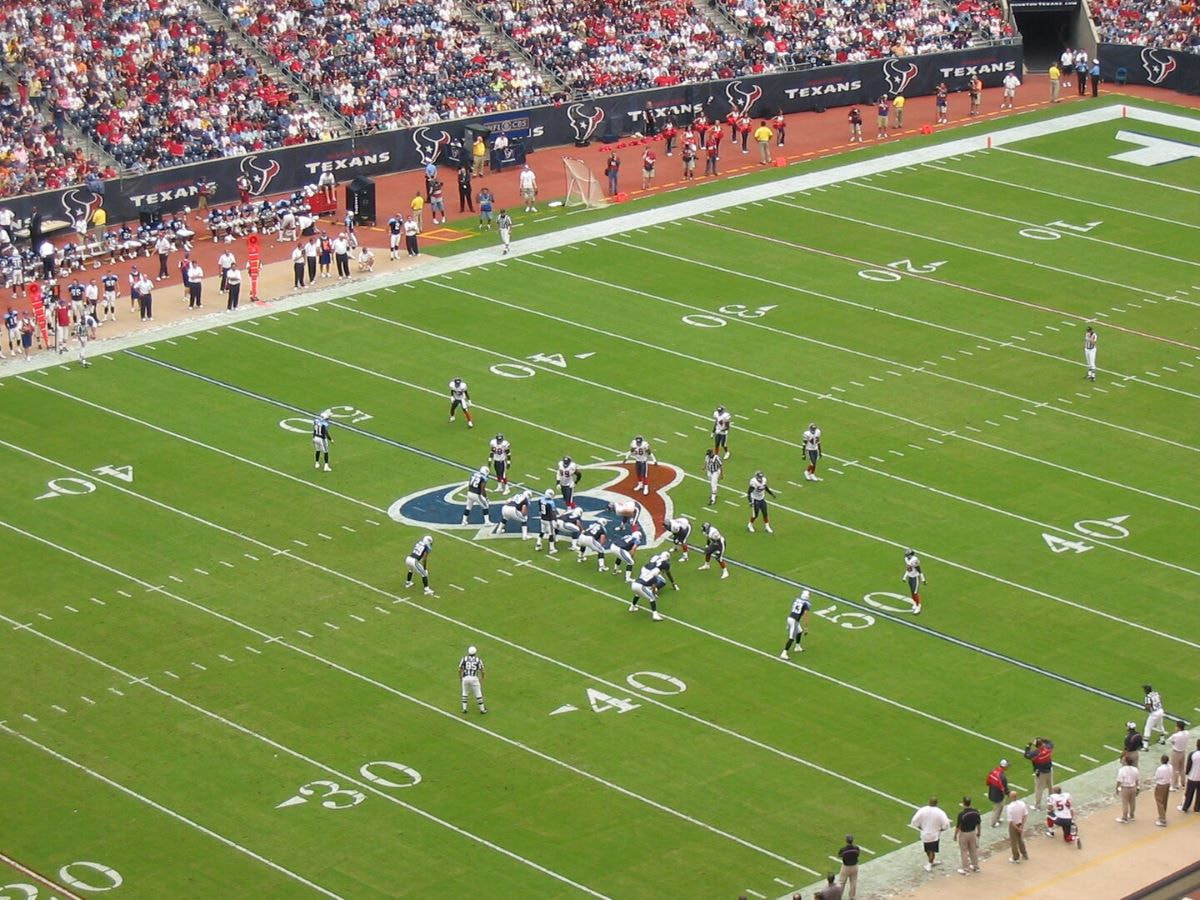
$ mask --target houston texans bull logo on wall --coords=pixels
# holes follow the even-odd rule
[[[1149,83],[1156,85],[1162,84],[1169,75],[1177,69],[1177,62],[1174,57],[1162,50],[1146,48],[1141,51],[1142,66],[1146,71]]]
[[[61,196],[61,205],[66,219],[72,223],[83,222],[90,224],[92,216],[103,204],[103,197],[85,189],[75,188],[65,191]]]
[[[443,129],[435,130],[424,126],[413,130],[412,139],[418,154],[422,162],[436,162],[444,147],[448,146],[451,141],[451,135]]]
[[[636,482],[633,463],[613,462],[579,466],[583,477],[573,499],[587,521],[604,520],[611,531],[620,521],[608,506],[625,500],[637,503],[637,523],[645,538],[644,546],[655,546],[668,536],[661,523],[675,515],[670,491],[684,479],[683,469],[667,463],[660,463],[649,470],[650,494],[633,493]],[[461,525],[466,490],[464,480],[427,489],[399,498],[388,509],[388,516],[396,522],[424,529],[471,531],[473,539],[520,538],[519,530],[493,533],[493,527],[500,517],[499,510],[506,498],[493,495],[488,522]],[[530,502],[529,529],[531,534],[538,534],[537,498],[541,491],[535,490]],[[587,483],[594,480],[598,482],[594,487]]]
[[[731,110],[739,116],[750,116],[753,105],[762,97],[762,88],[757,85],[746,86],[741,80],[729,82],[726,86],[726,98]]]
[[[585,103],[572,103],[567,107],[566,112],[568,122],[572,130],[574,139],[578,144],[591,139],[605,118],[604,110],[598,106],[593,105],[590,112],[585,112]]]
[[[252,155],[242,158],[240,165],[240,172],[250,180],[250,194],[254,196],[260,196],[266,193],[270,185],[281,170],[279,163],[271,158],[261,159],[257,156]]]
[[[883,66],[883,73],[887,87],[887,93],[893,97],[903,94],[908,86],[918,74],[918,65],[913,62],[905,62],[895,59],[888,59]]]

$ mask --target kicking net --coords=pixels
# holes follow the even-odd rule
[[[585,163],[580,159],[563,158],[566,177],[566,190],[564,206],[579,206],[596,207],[604,204],[605,200],[601,184]]]

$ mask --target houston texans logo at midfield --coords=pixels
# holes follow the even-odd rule
[[[64,192],[61,197],[61,205],[68,220],[72,222],[84,221],[90,224],[93,213],[103,205],[103,197],[85,189],[74,188]]]
[[[566,114],[576,142],[589,141],[605,118],[605,114],[602,108],[593,105],[590,113],[584,113],[585,106],[583,103],[572,103],[567,107]]]
[[[423,162],[429,162],[436,161],[443,148],[451,142],[451,136],[447,131],[440,129],[435,131],[427,127],[419,127],[412,134],[412,139],[420,157]]]
[[[902,95],[908,86],[918,74],[918,67],[916,63],[910,62],[904,62],[894,59],[888,59],[883,66],[883,74],[887,83],[887,93],[893,96]]]
[[[637,482],[632,463],[608,462],[579,466],[583,476],[581,487],[574,495],[575,504],[583,510],[584,521],[602,520],[614,527],[619,518],[608,509],[609,504],[632,499],[640,507],[637,518],[647,546],[655,546],[668,536],[662,526],[663,521],[675,516],[670,491],[683,480],[684,472],[678,467],[662,462],[649,468],[650,494],[634,493]],[[520,537],[519,531],[492,534],[493,524],[499,519],[499,508],[507,498],[497,495],[490,496],[492,508],[489,522],[461,525],[466,489],[463,480],[419,491],[396,500],[388,509],[388,515],[394,521],[419,528],[471,532],[474,539],[509,538]],[[530,532],[536,534],[538,529],[537,499],[541,492],[532,488],[533,494],[530,504]]]
[[[740,116],[748,116],[752,107],[762,96],[762,88],[757,85],[745,86],[741,80],[730,82],[726,87],[726,98],[732,110]]]
[[[249,178],[251,186],[250,193],[254,196],[260,196],[264,194],[274,179],[281,170],[280,164],[275,160],[270,158],[260,161],[259,157],[252,155],[243,158],[240,164],[240,172]]]
[[[1141,60],[1148,77],[1148,81],[1152,84],[1159,85],[1177,68],[1177,62],[1174,57],[1162,50],[1146,48],[1141,51]]]

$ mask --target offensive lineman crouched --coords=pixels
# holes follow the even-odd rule
[[[471,509],[477,506],[481,508],[484,522],[488,522],[490,517],[490,506],[487,495],[488,470],[486,466],[481,466],[478,471],[472,474],[467,486],[466,501],[463,508],[462,525],[466,527],[469,523]]]
[[[428,557],[431,551],[433,540],[432,535],[425,535],[414,546],[412,551],[405,561],[407,572],[405,587],[409,589],[412,585],[414,573],[421,577],[425,595],[434,595],[434,590],[429,586],[428,571]]]
[[[643,544],[643,537],[636,524],[632,528],[612,542],[612,548],[616,558],[613,567],[614,574],[620,574],[622,563],[625,567],[625,582],[632,582],[633,578],[634,559],[637,549]]]
[[[663,617],[657,612],[657,601],[658,591],[665,583],[653,561],[642,568],[637,579],[632,581],[631,587],[633,595],[629,609],[630,612],[637,612],[639,600],[644,599],[649,603],[651,610],[651,617],[653,621],[662,621]]]
[[[602,521],[597,520],[584,529],[578,541],[578,562],[584,563],[588,550],[592,550],[597,554],[598,564],[598,571],[603,572],[607,571],[605,560],[607,536],[605,526]]]
[[[493,535],[507,529],[507,523],[511,522],[519,524],[521,529],[522,540],[527,540],[529,536],[528,527],[529,505],[532,493],[528,490],[523,490],[511,499],[505,502],[501,510],[501,515],[493,529]]]

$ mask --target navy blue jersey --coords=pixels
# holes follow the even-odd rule
[[[488,479],[487,475],[482,473],[476,472],[471,478],[468,486],[468,490],[473,493],[482,495],[486,491],[486,487]]]
[[[545,521],[554,521],[557,517],[557,509],[555,501],[552,497],[544,497],[539,500],[539,514],[541,519]]]

